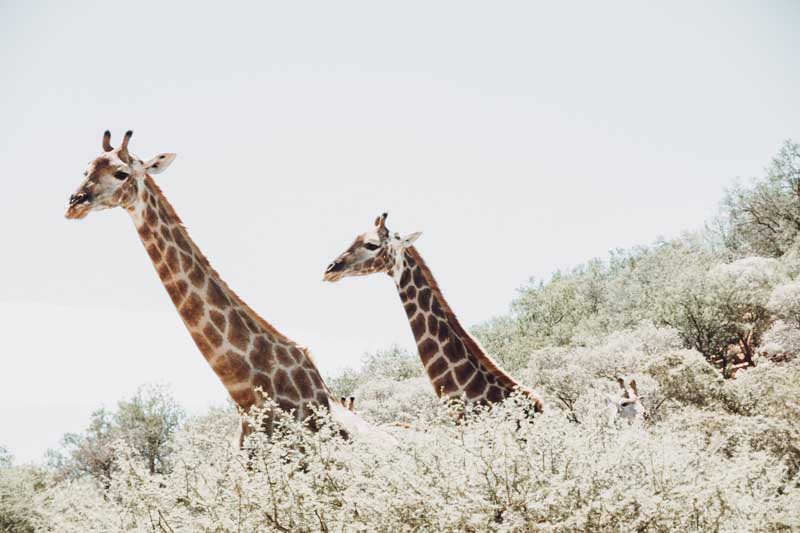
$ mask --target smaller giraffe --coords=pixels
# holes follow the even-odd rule
[[[352,245],[328,266],[323,277],[324,281],[335,282],[347,276],[357,276],[384,272],[394,280],[416,341],[420,357],[437,395],[449,398],[465,398],[469,401],[490,404],[501,402],[517,390],[529,398],[535,411],[542,412],[543,404],[534,391],[521,385],[498,365],[462,326],[448,304],[430,270],[412,244],[421,234],[413,233],[405,237],[390,233],[385,224],[387,213],[376,218],[373,229],[356,237]]]
[[[638,418],[645,420],[649,419],[649,413],[641,402],[641,398],[638,393],[637,385],[635,380],[631,379],[629,383],[630,391],[626,388],[624,380],[621,377],[616,379],[620,389],[620,396],[609,399],[610,403],[616,407],[617,415],[627,420],[632,421]]]

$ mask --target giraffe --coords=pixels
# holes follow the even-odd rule
[[[618,377],[617,382],[620,389],[620,396],[609,398],[609,402],[616,408],[616,414],[620,417],[629,421],[632,421],[638,418],[645,420],[649,420],[649,413],[641,402],[641,398],[638,393],[637,385],[635,380],[631,379],[629,383],[630,389],[626,388],[623,378]]]
[[[363,430],[365,422],[357,420],[338,404],[324,381],[309,351],[286,337],[263,319],[232,291],[211,266],[193,240],[151,175],[164,171],[177,156],[172,153],[162,153],[145,162],[127,150],[132,131],[128,131],[118,149],[112,148],[110,131],[105,131],[102,142],[103,153],[91,162],[77,191],[70,198],[66,219],[83,219],[91,211],[120,207],[128,212],[159,277],[196,345],[227,390],[234,403],[244,412],[263,403],[265,394],[284,410],[293,410],[298,421],[307,419],[313,429],[312,405],[329,409],[333,417],[346,428]],[[240,446],[251,429],[243,423]],[[266,432],[271,433],[270,421]]]
[[[521,385],[501,368],[463,327],[449,306],[430,270],[413,244],[421,233],[413,233],[405,237],[390,233],[385,224],[387,212],[374,219],[374,228],[356,237],[352,245],[328,266],[323,277],[324,281],[335,282],[347,276],[356,276],[384,272],[393,278],[406,312],[417,346],[422,363],[438,397],[465,398],[469,401],[490,404],[501,402],[517,389],[530,399],[536,413],[543,410],[543,403],[532,390]]]

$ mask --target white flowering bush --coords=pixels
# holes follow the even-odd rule
[[[678,332],[644,322],[635,327],[591,340],[592,345],[539,349],[527,353],[529,364],[517,377],[544,395],[546,413],[531,420],[517,397],[488,410],[437,401],[426,378],[370,377],[355,386],[356,411],[373,425],[374,431],[345,438],[324,415],[315,434],[289,416],[279,416],[273,434],[254,433],[241,451],[237,443],[239,417],[232,409],[217,409],[185,423],[170,441],[170,470],[152,472],[131,440],[119,439],[113,445],[114,469],[109,483],[91,476],[66,478],[35,468],[35,482],[13,483],[14,499],[0,498],[0,517],[10,516],[29,531],[65,532],[104,531],[158,532],[319,531],[792,531],[800,527],[800,406],[800,362],[772,363],[766,361],[728,381],[695,350],[684,349]],[[630,421],[618,416],[607,400],[619,395],[615,377],[635,378],[650,418]],[[18,466],[0,466],[0,487],[19,476]],[[259,413],[254,413],[249,423],[259,426]],[[391,425],[402,421],[410,430]]]
[[[800,328],[793,324],[779,320],[774,322],[768,330],[763,334],[760,350],[767,356],[773,358],[793,358],[800,354]]]
[[[36,508],[31,498],[34,493],[44,487],[45,473],[33,466],[14,466],[9,459],[0,462],[0,531],[7,533],[33,533],[36,514]]]
[[[777,317],[791,323],[796,327],[800,328],[800,280],[796,280],[791,282],[779,285],[771,292],[767,306]]]
[[[385,435],[379,426],[371,438],[344,440],[332,425],[323,423],[319,432],[314,434],[287,417],[281,418],[272,437],[257,433],[248,440],[246,451],[239,450],[231,436],[238,421],[228,413],[190,423],[177,438],[173,472],[152,475],[123,440],[116,445],[120,469],[107,490],[88,478],[58,483],[35,494],[36,504],[43,512],[34,520],[39,531],[518,531],[522,530],[661,531],[788,531],[800,523],[797,458],[786,446],[792,431],[766,418],[748,427],[691,408],[649,427],[639,424],[610,425],[599,413],[577,425],[556,408],[535,419],[527,419],[516,398],[492,410],[470,409],[456,421],[453,407],[438,403],[415,430]]]

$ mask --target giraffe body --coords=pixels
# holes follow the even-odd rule
[[[528,397],[536,411],[542,411],[542,402],[532,390],[521,385],[501,368],[463,327],[445,299],[433,275],[417,250],[412,245],[419,233],[402,238],[397,234],[391,235],[385,226],[386,213],[376,219],[374,230],[358,236],[353,244],[327,268],[324,279],[332,282],[348,276],[385,272],[394,280],[416,341],[420,358],[437,395],[450,398],[465,398],[469,401],[491,404],[503,401],[516,390]]]

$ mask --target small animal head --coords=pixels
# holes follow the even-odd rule
[[[130,207],[134,203],[140,182],[148,174],[160,173],[169,166],[177,155],[172,153],[159,154],[145,163],[128,151],[128,144],[133,132],[127,131],[120,146],[115,150],[111,145],[111,132],[105,131],[102,142],[103,153],[92,161],[84,173],[85,177],[75,193],[71,195],[65,216],[70,219],[82,219],[91,211],[111,208],[119,206]]]
[[[617,382],[620,388],[620,397],[615,400],[618,415],[625,419],[632,420],[639,418],[645,420],[649,420],[649,413],[641,402],[641,398],[638,393],[637,385],[635,380],[631,379],[629,383],[630,390],[626,388],[623,378],[617,378]]]
[[[414,243],[421,233],[417,232],[402,237],[397,233],[391,234],[385,224],[388,213],[383,213],[375,219],[373,228],[367,232],[357,236],[351,246],[330,263],[324,274],[323,281],[334,282],[348,276],[359,276],[382,272],[391,273],[394,267],[402,256],[403,251]]]

